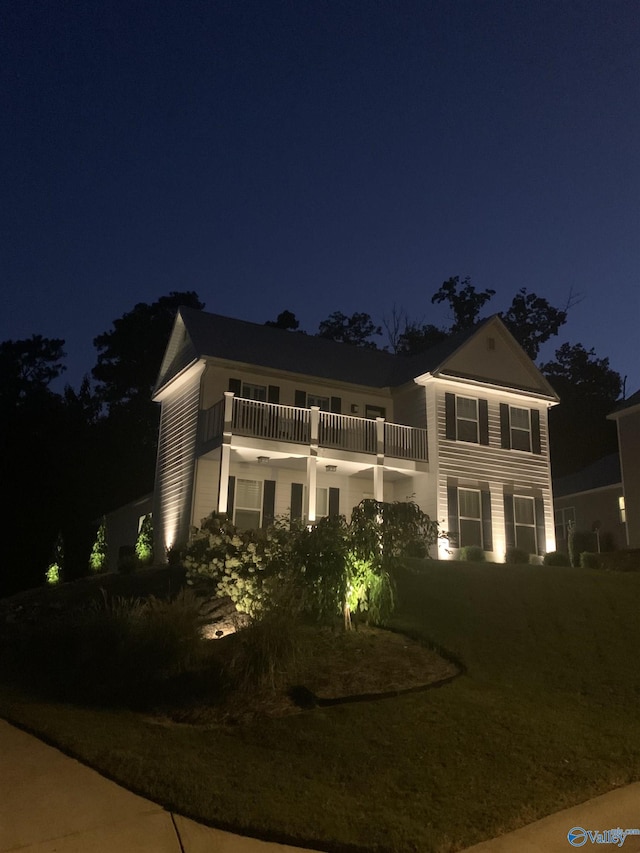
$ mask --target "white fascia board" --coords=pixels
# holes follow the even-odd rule
[[[173,377],[152,396],[152,400],[156,402],[161,402],[167,398],[178,393],[186,386],[190,384],[202,374],[207,363],[202,359],[198,360],[194,360]]]
[[[636,413],[640,411],[640,403],[615,411],[611,413],[606,416],[607,419],[618,421],[628,415]]]
[[[511,399],[521,402],[523,397],[550,407],[558,404],[558,400],[541,394],[541,393],[524,389],[516,389],[484,381],[462,378],[451,375],[434,375],[430,373],[426,373],[414,379],[417,384],[425,386],[434,385],[448,385],[452,390],[465,391],[473,395],[481,394],[486,398],[504,401]]]
[[[602,486],[583,490],[561,495],[560,496],[554,495],[554,499],[559,501],[562,500],[569,499],[595,493],[610,490],[623,491],[622,482],[619,482]]]

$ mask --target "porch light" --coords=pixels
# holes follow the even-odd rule
[[[337,470],[337,465],[326,465],[325,468],[328,473],[335,473]]]
[[[270,458],[271,457],[265,456],[259,456],[258,455],[257,460],[259,464],[265,464],[269,462]]]

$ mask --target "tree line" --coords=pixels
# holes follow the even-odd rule
[[[0,434],[3,450],[0,465],[1,482],[5,484],[4,551],[0,575],[0,596],[40,583],[59,535],[63,535],[68,575],[84,575],[100,516],[153,490],[160,406],[152,402],[151,395],[177,309],[184,306],[202,310],[205,306],[194,291],[173,292],[150,304],[140,302],[94,339],[96,363],[76,391],[68,385],[58,394],[50,386],[65,373],[65,341],[35,334],[29,339],[0,342]],[[580,344],[564,344],[557,349],[554,360],[538,365],[563,400],[550,415],[552,465],[555,476],[572,472],[616,448],[615,427],[604,419],[620,395],[621,379],[608,362]],[[315,335],[351,345],[377,349],[385,328],[387,340],[383,348],[400,355],[412,355],[476,324],[495,290],[477,291],[469,279],[456,276],[444,282],[430,302],[447,304],[452,318],[448,328],[414,320],[395,307],[379,326],[363,311],[348,316],[337,310],[321,321]],[[501,318],[529,355],[536,360],[542,344],[559,333],[574,302],[571,293],[565,306],[557,308],[541,297],[521,289]],[[265,324],[301,334],[295,314],[287,310]]]

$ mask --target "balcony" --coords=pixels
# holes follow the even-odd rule
[[[355,417],[312,409],[300,408],[245,399],[228,394],[225,398],[200,413],[200,437],[202,444],[220,442],[224,433],[305,445],[316,444],[323,447],[368,454],[382,454],[391,458],[427,461],[427,430],[383,421]]]

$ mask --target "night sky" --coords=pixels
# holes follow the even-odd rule
[[[416,320],[448,325],[447,307],[431,305],[430,297],[451,275],[470,276],[475,287],[498,291],[483,313],[504,310],[521,286],[563,307],[571,290],[582,297],[559,336],[541,354],[548,359],[563,341],[585,344],[627,378],[627,395],[640,388],[640,6],[636,0],[506,0],[282,1],[3,0],[0,6],[1,281],[0,341],[39,334],[66,339],[68,380],[75,388],[97,360],[92,340],[138,302],[151,302],[173,290],[195,290],[211,311],[262,323],[289,308],[310,332],[334,310],[369,312],[378,323],[396,304]]]

